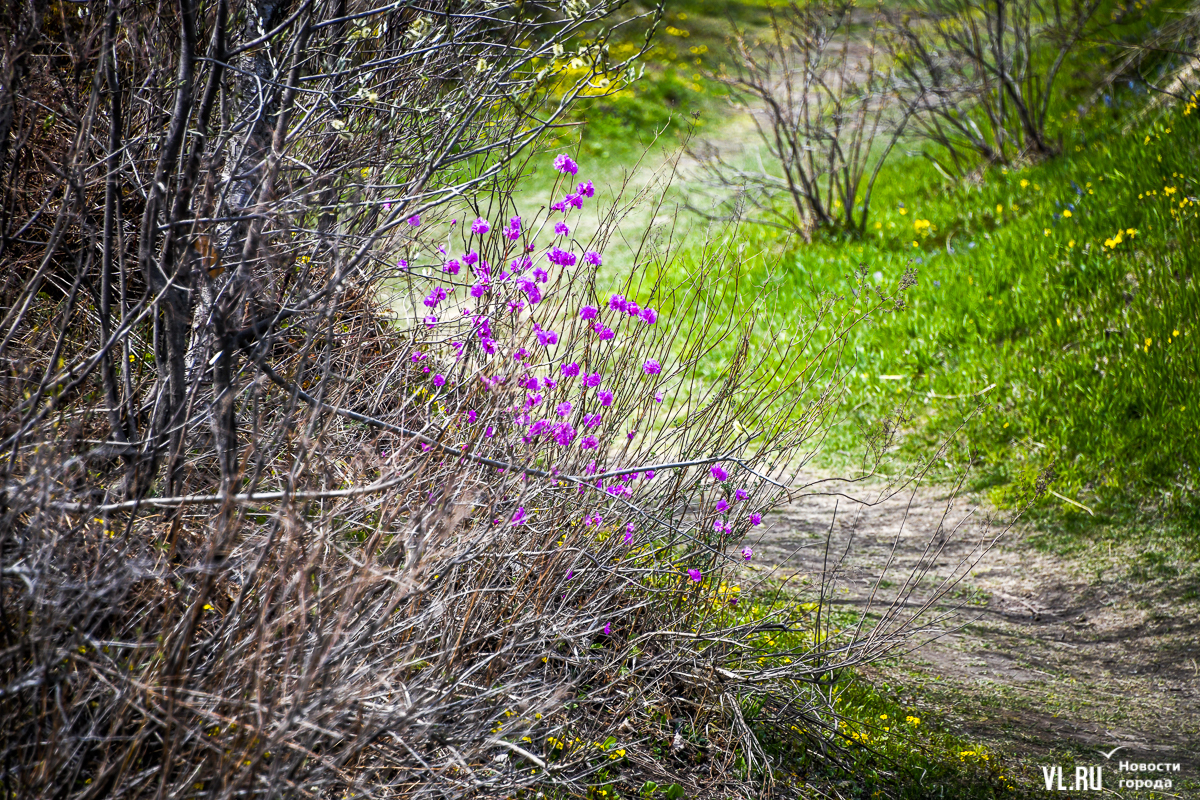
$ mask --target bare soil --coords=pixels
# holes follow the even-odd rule
[[[1119,760],[1182,762],[1181,777],[1200,780],[1200,594],[1195,564],[1171,563],[1168,554],[1147,551],[1146,538],[1131,534],[1125,542],[1104,536],[1066,556],[1048,552],[1038,529],[1022,522],[1008,528],[978,500],[956,498],[948,490],[919,488],[894,495],[842,486],[829,494],[809,497],[776,513],[754,545],[756,573],[795,581],[829,579],[827,594],[836,608],[859,610],[876,619],[896,597],[910,614],[932,599],[924,620],[942,619],[916,637],[921,646],[899,651],[867,672],[931,716],[938,715],[955,731],[1023,761],[1033,774],[1033,764],[1071,755],[1116,768]],[[915,569],[929,572],[912,593],[904,591],[905,579]],[[1124,747],[1106,763],[1103,755],[1119,745]]]

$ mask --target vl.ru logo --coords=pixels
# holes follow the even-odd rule
[[[1104,779],[1103,770],[1096,766],[1075,766],[1075,781],[1072,787],[1062,783],[1062,766],[1042,766],[1042,776],[1046,783],[1046,789],[1061,792],[1098,792],[1104,788]]]
[[[1075,768],[1074,781],[1072,786],[1064,785],[1063,778],[1063,766],[1043,766],[1042,770],[1046,790],[1071,791],[1099,791],[1103,789],[1102,780],[1102,768],[1098,766],[1081,766]]]

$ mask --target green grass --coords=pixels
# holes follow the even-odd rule
[[[898,153],[879,176],[866,235],[860,239],[827,233],[808,244],[774,230],[744,226],[734,233],[754,256],[722,286],[703,287],[721,301],[707,313],[752,311],[759,316],[758,347],[778,346],[781,333],[804,323],[831,294],[843,298],[834,308],[847,310],[862,302],[861,269],[869,282],[893,287],[908,267],[917,269],[919,284],[906,292],[907,307],[854,332],[845,418],[826,447],[828,465],[841,465],[863,451],[863,434],[903,414],[901,460],[918,460],[952,437],[957,443],[943,467],[953,470],[973,461],[976,485],[1001,505],[1020,505],[1041,477],[1052,477],[1050,501],[1064,514],[1086,513],[1070,500],[1094,510],[1141,506],[1187,515],[1196,507],[1200,442],[1200,359],[1195,322],[1200,316],[1196,279],[1198,226],[1196,158],[1200,149],[1200,114],[1179,107],[1139,118],[1146,97],[1119,91],[1080,118],[1074,104],[1088,98],[1087,82],[1100,68],[1099,50],[1076,54],[1049,138],[1063,141],[1063,154],[1042,164],[984,170],[969,180],[951,181],[918,156]],[[663,34],[650,55],[647,77],[626,93],[581,105],[580,156],[599,172],[629,162],[665,127],[667,145],[679,141],[689,129],[700,138],[711,134],[727,116],[717,85],[696,77],[722,59],[730,26],[725,7],[693,1],[668,13]],[[700,257],[700,225],[691,222],[672,263],[663,266],[668,282],[684,283]],[[737,25],[760,27],[766,24],[768,4],[754,2],[727,7]],[[710,374],[719,376],[729,348],[714,349]],[[1154,21],[1148,17],[1131,23],[1127,34]],[[680,199],[693,188],[676,185]]]
[[[760,346],[805,318],[831,293],[841,297],[840,308],[863,300],[857,272],[865,268],[869,281],[893,287],[908,267],[917,269],[919,284],[906,292],[907,307],[855,332],[846,407],[853,410],[834,435],[832,452],[860,452],[862,434],[900,406],[907,410],[903,455],[912,460],[930,452],[969,418],[956,467],[970,454],[977,464],[977,488],[991,487],[995,502],[1018,504],[1041,474],[1053,469],[1052,491],[1089,507],[1136,502],[1176,510],[1195,505],[1200,449],[1200,360],[1195,323],[1200,317],[1200,294],[1196,291],[1198,182],[1194,166],[1200,149],[1200,114],[1178,109],[1138,121],[1133,101],[1116,110],[1100,106],[1065,130],[1063,156],[1019,169],[988,169],[971,181],[949,182],[918,156],[900,156],[889,163],[879,181],[867,235],[860,239],[825,234],[809,245],[775,231],[743,227],[738,233],[756,256],[731,281],[740,294],[727,302],[727,312],[753,303],[764,324]],[[683,281],[698,257],[686,242],[670,265],[668,279]],[[1055,498],[1064,513],[1083,513],[1079,507]],[[714,376],[728,352],[713,351]]]
[[[1061,495],[1087,503],[1133,497],[1173,506],[1194,503],[1200,445],[1200,409],[1196,401],[1200,371],[1195,324],[1200,317],[1200,299],[1194,279],[1197,251],[1196,162],[1200,117],[1176,111],[1122,133],[1121,122],[1100,110],[1080,122],[1062,157],[1023,169],[990,169],[974,184],[950,184],[916,159],[896,161],[883,177],[870,233],[862,242],[828,240],[788,253],[795,267],[791,291],[799,295],[819,286],[837,291],[858,262],[889,284],[910,264],[918,269],[921,282],[908,293],[908,307],[862,333],[850,401],[861,426],[901,402],[911,411],[909,446],[915,455],[949,434],[978,401],[986,405],[966,433],[999,502],[1013,502],[1041,471],[1052,466],[1058,478],[1050,485]],[[929,227],[918,233],[917,220],[929,220]]]

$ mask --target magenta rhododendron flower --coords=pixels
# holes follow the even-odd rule
[[[591,180],[578,184],[577,191],[580,195],[590,198],[594,196],[595,189]]]
[[[565,377],[574,377],[580,375],[580,368],[577,363],[561,364],[561,370]]]
[[[558,340],[557,333],[553,331],[546,330],[537,332],[537,337],[540,343],[544,346],[549,346],[557,343]]]
[[[624,311],[627,301],[623,295],[619,294],[614,294],[610,297],[609,304],[610,308],[617,311]]]
[[[640,314],[641,319],[648,324],[653,324],[656,322],[658,315],[656,311],[652,308],[643,308]]]
[[[478,263],[480,259],[479,254],[475,251],[470,251],[462,257],[462,262],[469,266],[473,266]]]
[[[761,524],[761,513],[752,513],[749,518],[750,521],[753,526],[757,526]]]
[[[449,259],[444,266],[444,271],[453,275],[457,275],[459,273],[461,266],[460,262],[456,259]]]
[[[639,305],[635,301],[629,300],[626,305],[625,312],[632,317],[637,317],[640,311]]]
[[[585,263],[594,266],[601,266],[602,262],[601,255],[595,251],[586,251],[584,254],[583,259]]]
[[[528,436],[535,437],[545,433],[550,428],[552,423],[549,420],[541,419],[534,422],[530,427],[528,431]]]
[[[410,226],[415,227],[419,226],[421,224],[421,220],[419,215],[414,214],[406,220]]]
[[[614,338],[615,334],[613,330],[607,327],[602,327],[598,334],[598,338],[603,341],[609,340]]]
[[[741,553],[745,561],[749,562],[752,559],[754,551],[750,546],[746,546],[742,548]]]
[[[566,212],[567,206],[566,199],[553,203],[550,207],[551,210],[557,212]]]
[[[702,577],[702,572],[698,569],[694,568],[690,568],[687,572],[690,579],[694,582],[700,582]]]
[[[571,193],[564,198],[564,202],[568,205],[577,209],[581,209],[583,205],[583,198],[581,194]]]
[[[468,419],[469,422],[474,423],[477,418],[477,413],[474,409],[469,409],[467,413]]]
[[[536,377],[530,376],[522,381],[518,381],[518,385],[531,391],[537,391],[540,385],[539,381]]]
[[[530,303],[533,304],[540,302],[542,298],[540,291],[536,284],[533,280],[525,279],[521,279],[517,285],[520,290],[525,293]]]
[[[576,264],[577,258],[574,254],[556,247],[552,247],[547,256],[547,260],[554,264],[565,267],[570,267]]]
[[[534,269],[533,275],[536,282],[544,283],[548,282],[548,273],[540,267]]]
[[[489,223],[485,220],[481,218],[477,218],[471,225],[471,233],[477,235],[483,235],[488,233],[490,229]]]
[[[513,260],[510,265],[515,274],[532,266],[532,260],[527,254],[514,259]]]
[[[602,406],[606,407],[611,406],[613,399],[613,394],[611,391],[603,390],[599,390],[597,394]]]
[[[509,525],[512,526],[522,524],[527,521],[527,516],[523,507],[523,506],[517,509],[510,520]]]
[[[556,413],[563,418],[569,415],[572,409],[572,404],[569,402],[564,402],[556,405]]]
[[[488,285],[485,281],[480,283],[477,283],[470,288],[469,293],[472,297],[478,299],[482,297],[486,292]]]
[[[427,315],[424,319],[425,326],[432,328],[437,324],[438,318],[434,315]]]
[[[651,375],[661,373],[661,365],[655,360],[649,359],[643,363],[643,369],[645,373]]]
[[[598,413],[588,415],[584,415],[583,422],[584,426],[588,428],[593,428],[599,426],[602,422],[602,415]]]
[[[654,400],[658,403],[663,403],[663,394],[661,390],[656,392]]]
[[[567,446],[574,440],[576,433],[573,427],[566,423],[560,423],[555,426],[554,437],[557,444],[561,446]]]
[[[745,500],[748,496],[747,492],[743,489],[738,489],[735,493],[735,500],[740,501]]]
[[[563,173],[568,173],[573,176],[577,174],[578,170],[578,165],[575,161],[565,154],[561,154],[555,157],[553,164],[554,169]]]
[[[721,464],[714,464],[710,469],[712,476],[719,481],[723,481],[728,478],[728,474]]]
[[[446,382],[445,377],[440,373],[433,376],[433,382],[435,386],[440,387],[444,386]]]
[[[643,474],[643,480],[647,481],[652,480],[655,476],[655,470],[646,470]]]
[[[607,636],[611,635],[611,622],[606,622],[603,629],[603,633]]]
[[[597,449],[598,443],[596,437],[592,436],[586,436],[581,441],[581,450]]]
[[[542,393],[535,393],[528,396],[526,404],[526,408],[531,408],[541,403],[543,399]]]
[[[720,513],[724,513],[729,509],[729,505],[725,498],[721,498],[717,503],[715,507],[716,511]]]
[[[555,224],[554,230],[556,235],[561,236],[569,235],[570,231],[569,226],[564,222],[560,221]]]
[[[447,291],[442,287],[439,286],[434,288],[426,298],[425,297],[424,304],[430,308],[435,308],[439,303],[441,301],[447,298]]]
[[[513,241],[515,241],[520,238],[521,232],[521,219],[519,216],[515,216],[510,219],[508,227],[503,233],[504,236]]]
[[[407,270],[409,265],[405,259],[401,258],[397,260],[397,267],[401,270]]]
[[[595,306],[585,305],[580,309],[580,317],[585,320],[595,319],[599,311]]]
[[[596,387],[600,385],[601,381],[601,374],[598,372],[585,375],[582,382],[585,387]]]

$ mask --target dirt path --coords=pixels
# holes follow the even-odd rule
[[[1147,559],[1135,546],[1093,546],[1069,557],[1057,557],[1033,546],[1037,530],[1016,526],[988,550],[981,548],[1001,527],[986,524],[987,510],[935,489],[922,489],[885,499],[870,507],[832,497],[812,497],[781,510],[755,545],[757,569],[781,576],[819,576],[826,561],[827,536],[834,603],[844,608],[878,608],[897,596],[910,570],[921,565],[931,569],[930,578],[906,602],[910,608],[931,595],[937,579],[960,575],[962,580],[935,604],[935,611],[949,615],[939,628],[952,631],[870,670],[906,692],[913,703],[929,708],[973,741],[981,741],[1033,764],[1071,754],[1105,763],[1095,752],[1124,745],[1121,756],[1136,760],[1183,762],[1182,776],[1200,780],[1200,605],[1194,568],[1145,570]],[[868,603],[881,576],[876,603]],[[869,491],[853,491],[860,498],[870,498]]]

